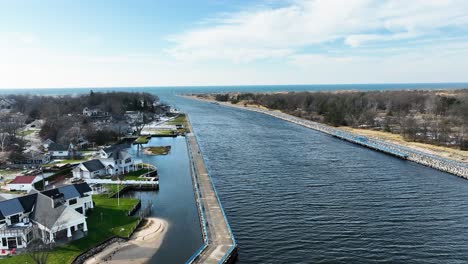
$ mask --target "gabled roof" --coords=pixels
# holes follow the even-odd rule
[[[59,218],[66,207],[65,205],[61,205],[57,207],[53,208],[53,202],[51,198],[41,193],[37,193],[36,207],[33,213],[30,217],[35,221],[45,226],[50,229],[52,228]]]
[[[93,191],[92,190],[89,185],[85,182],[82,183],[74,184],[75,187],[82,197],[85,193],[89,192]]]
[[[116,151],[122,150],[128,148],[129,148],[130,145],[128,144],[115,144],[117,145],[113,145],[107,148],[104,148],[103,151],[108,154],[110,154]]]
[[[16,197],[15,199],[11,199],[0,202],[0,210],[4,216],[8,216],[24,212],[25,211],[19,200]]]
[[[87,170],[91,172],[100,170],[105,168],[105,167],[100,160],[96,159],[94,159],[82,163],[82,164]]]
[[[56,143],[55,144],[54,142],[49,144],[48,149],[50,151],[64,151],[68,150],[68,148],[60,144]]]
[[[92,191],[88,184],[84,182],[85,183],[74,184],[70,185],[66,185],[61,187],[45,191],[41,193],[49,197],[58,197],[59,195],[63,195],[65,200],[76,198],[78,198],[84,196],[84,193]]]
[[[0,202],[0,220],[8,216],[20,213],[27,213],[32,212],[30,218],[50,229],[54,226],[59,218],[70,220],[79,217],[85,217],[76,212],[76,214],[69,210],[75,211],[63,204],[55,207],[54,206],[53,198],[59,198],[63,197],[65,200],[84,196],[85,193],[92,191],[88,184],[84,182],[84,183],[69,185],[45,191],[40,193],[35,190],[33,190],[27,195],[3,201]],[[67,215],[62,215],[66,209]]]
[[[10,184],[31,184],[35,180],[36,176],[16,176],[14,180],[9,183]]]

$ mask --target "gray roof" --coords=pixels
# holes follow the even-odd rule
[[[100,160],[96,159],[94,159],[82,163],[90,172],[95,171],[97,171],[105,168],[105,167]]]
[[[56,143],[50,143],[48,147],[48,150],[51,151],[64,151],[68,150],[68,148],[60,144]]]
[[[92,191],[88,184],[84,182],[84,183],[73,184],[71,185],[66,185],[61,187],[48,190],[42,192],[42,195],[43,194],[49,197],[59,197],[61,194],[65,200],[76,198],[84,196],[84,193]]]
[[[51,198],[41,193],[37,193],[36,207],[31,217],[31,219],[45,226],[50,229],[54,225],[65,209],[66,207],[65,205],[61,205],[55,208],[52,206],[53,202]]]
[[[121,144],[116,144],[111,146],[107,148],[105,148],[102,150],[108,154],[112,153],[114,153],[112,152],[117,151],[129,148],[131,146],[128,144],[123,143]]]
[[[92,191],[88,184],[84,182],[79,184],[67,185],[62,187],[49,190],[40,193],[35,190],[33,190],[27,195],[3,201],[0,202],[0,220],[7,216],[8,216],[24,212],[32,212],[30,218],[49,228],[51,228],[62,214],[66,207],[64,204],[60,205],[54,208],[53,205],[53,198],[57,198],[61,199],[63,197],[65,200],[84,196],[84,193]]]
[[[1,213],[5,216],[8,216],[16,214],[21,213],[24,211],[23,207],[18,199],[9,199],[11,200],[7,200],[0,202],[0,209]]]

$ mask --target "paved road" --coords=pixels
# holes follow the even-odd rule
[[[193,263],[219,263],[225,254],[228,253],[233,245],[233,241],[227,224],[222,211],[221,206],[217,198],[210,178],[207,173],[201,153],[193,133],[190,133],[186,135],[188,141],[194,167],[201,197],[200,199],[204,212],[205,218],[207,222],[208,241],[208,246]]]

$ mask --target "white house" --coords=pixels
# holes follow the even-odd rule
[[[24,191],[28,192],[33,189],[33,184],[41,180],[41,178],[36,176],[18,176],[13,180],[7,184],[7,188],[11,191]]]
[[[49,153],[52,158],[61,158],[65,159],[68,158],[73,150],[74,145],[70,143],[68,146],[66,146],[56,143],[50,143],[47,149]]]
[[[100,176],[108,175],[105,165],[98,159],[95,159],[84,162],[81,163],[72,170],[73,176],[75,178],[79,178],[81,179],[86,178],[94,178]]]
[[[3,201],[0,202],[0,249],[26,248],[31,241],[35,238],[41,238],[44,243],[49,243],[64,239],[71,240],[74,233],[81,232],[85,234],[88,231],[85,214],[86,210],[93,207],[91,192],[91,188],[85,183],[80,183],[49,190],[42,192],[32,191],[27,195]]]
[[[93,178],[98,176],[120,174],[124,174],[135,170],[135,161],[131,155],[124,149],[128,147],[128,145],[115,145],[108,148],[103,149],[99,152],[100,158],[91,160],[81,163],[73,169],[73,178]]]

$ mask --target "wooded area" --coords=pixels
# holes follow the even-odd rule
[[[422,142],[433,144],[457,147],[464,150],[468,150],[468,137],[465,132],[468,125],[468,88],[458,90],[411,90],[389,91],[366,91],[311,92],[267,93],[239,93],[217,94],[213,96],[217,101],[230,102],[234,104],[255,104],[278,110],[303,118],[335,126],[349,126],[359,128],[372,129],[401,134],[406,140]]]
[[[39,135],[42,140],[49,139],[55,142],[66,146],[71,143],[76,144],[83,142],[99,145],[115,142],[121,136],[131,133],[135,127],[142,127],[144,123],[151,121],[160,114],[166,113],[168,106],[160,104],[157,96],[147,93],[117,92],[107,92],[103,93],[90,91],[90,93],[81,95],[48,96],[28,95],[9,95],[2,97],[14,102],[8,112],[0,112],[0,150],[2,154],[8,152],[12,155],[21,155],[26,143],[23,139],[29,129],[33,130],[40,129]]]

